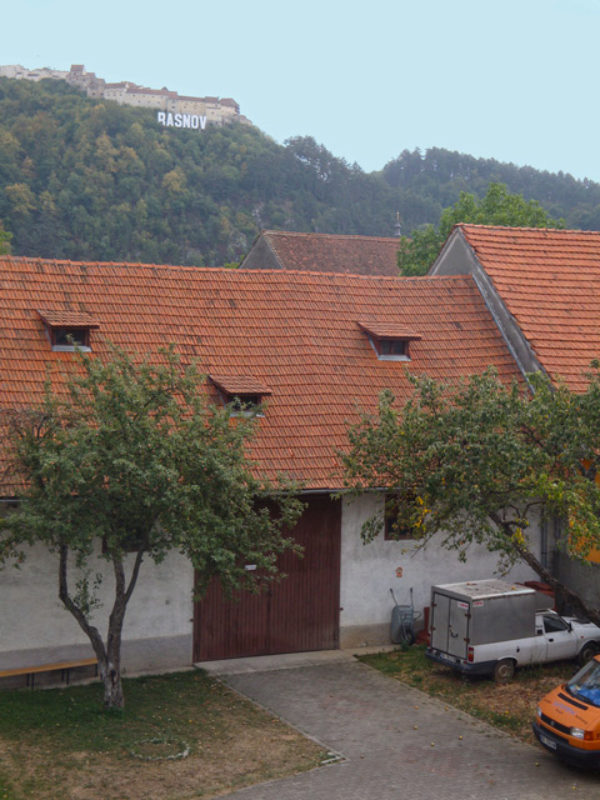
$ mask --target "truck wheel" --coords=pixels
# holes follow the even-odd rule
[[[499,661],[495,665],[493,674],[494,680],[498,683],[507,683],[511,681],[514,675],[515,667],[515,662],[511,659],[507,658]]]
[[[579,664],[583,666],[589,662],[595,656],[598,651],[597,645],[593,642],[587,642],[582,648],[578,656],[578,660]]]

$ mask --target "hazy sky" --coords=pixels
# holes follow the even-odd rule
[[[293,4],[278,0],[211,0],[132,1],[18,0],[3,7],[0,63],[64,69],[77,62],[109,81],[130,80],[156,89],[165,86],[182,94],[234,97],[247,117],[278,142],[297,135],[311,135],[334,154],[369,171],[379,169],[406,148],[437,146],[474,155],[600,181],[599,147],[600,0],[453,0],[342,2],[335,0],[307,0]]]

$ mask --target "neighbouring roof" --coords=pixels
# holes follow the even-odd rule
[[[51,350],[38,309],[52,308],[55,313],[86,314],[101,326],[91,332],[92,355],[107,355],[110,342],[140,356],[155,356],[171,342],[185,361],[198,358],[201,370],[234,390],[250,385],[271,391],[265,416],[258,421],[250,453],[271,478],[284,471],[310,488],[330,489],[342,486],[338,450],[347,447],[347,423],[357,420],[357,408],[375,411],[378,392],[388,387],[402,400],[411,390],[406,371],[451,380],[496,364],[503,378],[516,377],[518,370],[471,276],[424,278],[369,277],[282,271],[265,271],[65,262],[1,256],[0,267],[0,408],[23,406],[40,397],[47,364],[63,365],[77,356]],[[358,322],[418,332],[423,338],[412,343],[410,364],[378,360]]]
[[[533,349],[539,362],[549,375],[563,378],[573,391],[585,390],[591,360],[600,357],[600,232],[550,229],[493,227],[462,224],[457,227],[462,233],[510,314],[514,317],[523,334]]]
[[[305,233],[266,230],[261,233],[253,248],[261,238],[271,249],[281,269],[332,272],[350,274],[399,276],[397,261],[399,238],[390,237]],[[254,268],[265,266],[258,263]],[[242,267],[246,266],[242,261]]]

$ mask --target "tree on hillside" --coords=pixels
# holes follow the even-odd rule
[[[398,265],[403,275],[422,275],[427,272],[435,260],[454,225],[461,222],[466,223],[523,227],[544,227],[563,228],[565,223],[561,220],[553,220],[536,200],[527,201],[519,194],[510,194],[504,184],[490,183],[486,194],[480,202],[473,194],[461,192],[459,200],[452,206],[445,209],[442,213],[439,226],[427,225],[423,229],[414,231],[411,237],[402,237],[399,243]]]
[[[533,519],[563,520],[558,545],[575,558],[584,560],[591,550],[600,547],[600,370],[595,365],[586,393],[574,394],[563,385],[554,386],[542,373],[528,377],[534,392],[519,385],[504,386],[494,370],[450,386],[425,378],[413,378],[414,394],[401,409],[390,392],[382,393],[376,415],[365,414],[349,431],[350,448],[344,458],[346,483],[355,493],[386,486],[386,514],[390,515],[396,530],[409,530],[421,546],[437,534],[443,546],[456,551],[461,561],[467,558],[470,544],[479,543],[498,554],[501,567],[507,567],[519,560],[524,561],[573,608],[600,624],[600,609],[589,608],[573,588],[565,585],[538,559],[531,541]],[[363,527],[363,539],[368,542],[381,530],[384,520],[382,513],[371,518]]]
[[[598,229],[598,212],[600,200],[600,185],[588,179],[578,180],[569,174],[536,170],[532,167],[500,162],[492,158],[476,158],[466,154],[435,147],[425,149],[404,150],[399,156],[386,164],[381,173],[382,179],[395,191],[406,193],[436,209],[435,213],[428,213],[426,219],[409,212],[401,212],[406,234],[427,222],[438,223],[442,210],[457,200],[461,191],[467,191],[479,197],[484,196],[490,183],[504,183],[510,192],[522,194],[525,198],[538,200],[554,218],[564,217],[568,228]]]
[[[98,659],[106,707],[121,707],[124,701],[121,680],[121,638],[126,611],[145,557],[159,564],[172,549],[188,556],[196,570],[198,593],[216,576],[226,590],[276,578],[278,553],[295,545],[283,532],[301,512],[300,502],[287,492],[277,493],[277,502],[261,503],[260,498],[273,497],[273,488],[258,476],[243,452],[251,430],[251,420],[242,417],[230,418],[229,410],[208,406],[203,380],[193,366],[183,368],[171,350],[165,353],[162,365],[139,364],[117,349],[106,362],[83,354],[57,397],[48,379],[42,404],[33,410],[5,412],[4,426],[8,433],[8,456],[16,484],[26,484],[17,493],[18,507],[4,519],[0,544],[0,561],[25,553],[28,545],[39,541],[58,554],[58,588],[61,601],[87,635]],[[98,606],[98,558],[104,558],[114,577],[114,595],[104,639],[94,620]],[[245,571],[244,563],[257,564],[257,572]]]
[[[11,253],[11,247],[10,242],[13,236],[7,231],[4,228],[0,220],[0,255],[7,254]]]

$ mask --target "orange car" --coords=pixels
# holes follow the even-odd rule
[[[541,745],[561,759],[574,765],[600,768],[600,655],[597,655],[578,671],[571,680],[548,693],[539,703],[532,729]]]

